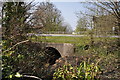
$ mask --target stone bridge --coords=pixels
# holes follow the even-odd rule
[[[47,63],[51,63],[49,64],[51,65],[55,64],[55,61],[61,57],[67,56],[71,56],[74,55],[74,48],[75,50],[74,44],[66,43],[45,43],[39,42],[36,42],[32,43],[33,45],[30,44],[31,47],[37,49],[39,51],[40,48],[45,52],[46,58]]]
[[[73,54],[74,54],[74,44],[68,43],[46,43],[46,46],[44,47],[51,47],[57,50],[58,50],[58,51],[61,55],[62,56],[69,56]]]

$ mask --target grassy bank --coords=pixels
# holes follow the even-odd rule
[[[42,42],[40,41],[44,42],[48,42],[61,43],[71,43],[77,45],[75,46],[80,45],[84,45],[92,43],[91,42],[91,37],[90,36],[76,37],[62,36],[50,36],[42,37],[44,36],[40,36],[38,37],[34,37],[30,38],[32,39],[32,41]],[[103,41],[103,42],[115,40],[117,38],[105,38],[107,37],[101,38],[95,37],[92,39],[96,42]]]

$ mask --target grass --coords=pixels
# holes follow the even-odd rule
[[[86,44],[88,44],[90,40],[89,41],[89,37],[73,37],[59,36],[60,37],[54,36],[55,37],[51,36],[46,36],[48,37],[38,37],[37,39],[38,42],[42,41],[43,42],[48,42],[61,43],[70,43],[78,45],[81,44],[81,45]],[[36,41],[36,40],[33,36],[32,40],[35,41]]]
[[[76,37],[62,36],[49,36],[45,37],[41,36],[43,37],[40,36],[38,37],[34,37],[30,38],[33,40],[31,41],[44,42],[48,42],[53,43],[51,42],[58,43],[71,43],[77,45],[75,46],[83,45],[90,44],[91,40],[90,36]],[[100,41],[106,42],[104,41],[108,40],[106,41],[110,40],[109,41],[117,39],[115,38],[104,38],[106,37],[102,38],[94,37],[93,39],[95,42]]]

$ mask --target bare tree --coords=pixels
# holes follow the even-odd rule
[[[118,36],[120,33],[120,1],[116,0],[109,0],[109,2],[105,2],[91,3],[94,5],[104,10],[110,14],[106,16],[110,16],[112,15],[116,18],[112,21],[116,23],[116,27],[117,31],[116,29]],[[111,18],[110,17],[110,19],[111,19]]]

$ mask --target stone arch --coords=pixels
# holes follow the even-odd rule
[[[47,53],[48,59],[48,63],[51,65],[55,64],[55,61],[61,57],[61,55],[60,53],[56,48],[52,47],[46,47],[45,50],[46,55]]]

